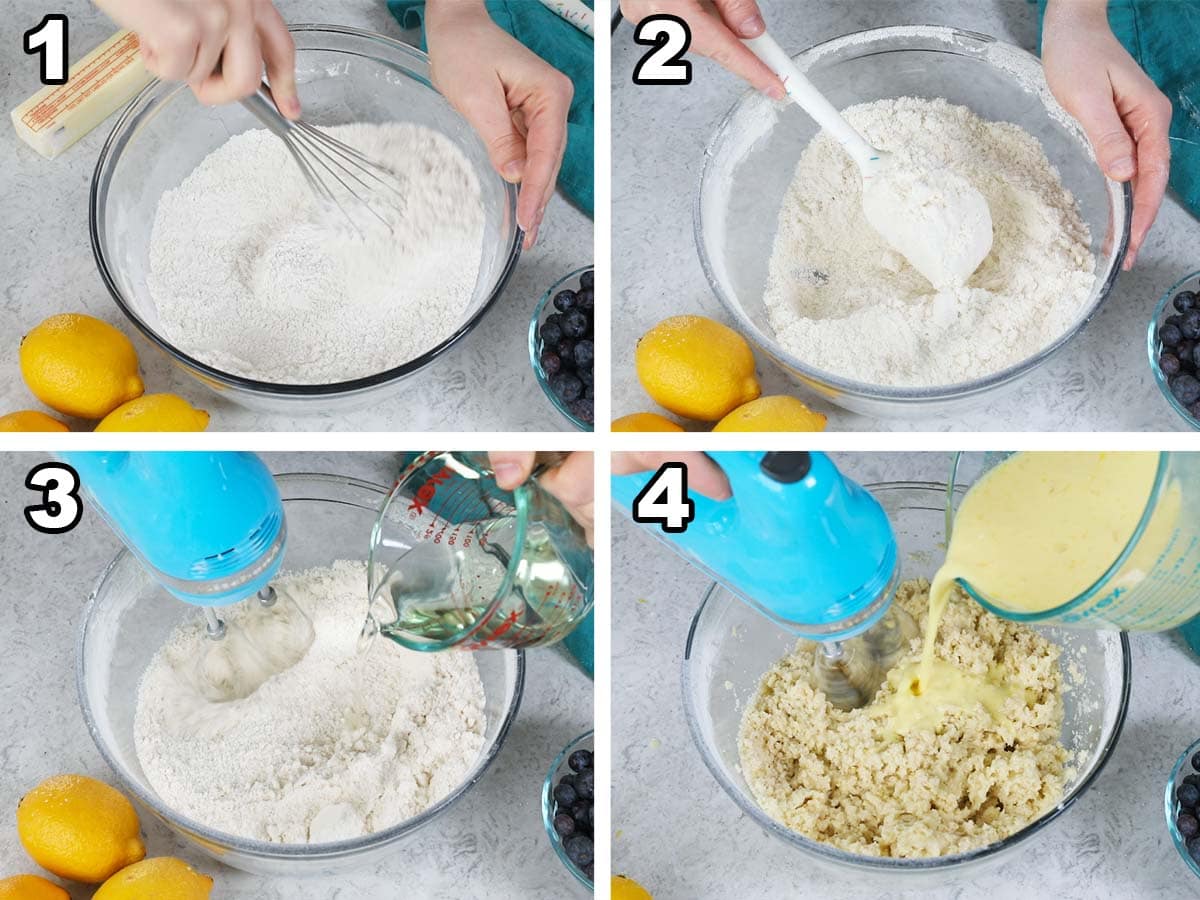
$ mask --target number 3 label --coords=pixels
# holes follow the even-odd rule
[[[643,524],[658,524],[666,533],[683,533],[694,518],[695,503],[687,496],[687,471],[685,463],[669,462],[662,465],[633,501],[633,521]]]
[[[67,532],[74,528],[80,520],[83,508],[78,492],[80,485],[78,474],[71,466],[61,463],[44,463],[32,468],[25,481],[25,486],[31,490],[41,492],[41,503],[26,507],[23,512],[27,521],[36,531],[48,534],[59,534]]]
[[[636,65],[633,72],[633,82],[638,85],[690,84],[692,79],[691,63],[682,58],[690,45],[690,31],[685,21],[673,15],[658,14],[644,18],[635,28],[634,41],[639,44],[654,46]]]

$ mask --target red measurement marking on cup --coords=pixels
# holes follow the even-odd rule
[[[484,648],[493,643],[510,630],[518,623],[519,617],[519,612],[514,609],[497,628],[496,630],[486,637],[476,642],[467,645],[467,650],[479,650]]]
[[[454,477],[453,471],[448,467],[443,467],[441,470],[431,475],[429,479],[418,489],[408,509],[411,517],[419,516],[424,514],[429,504],[434,498],[439,486]]]

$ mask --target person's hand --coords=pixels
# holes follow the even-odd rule
[[[594,526],[594,481],[593,454],[589,452],[572,452],[559,464],[538,475],[538,484],[559,500],[584,530],[588,545],[592,547]],[[499,451],[488,453],[497,484],[503,490],[513,490],[529,478],[535,465],[537,455],[534,451],[524,452]]]
[[[711,458],[702,452],[613,452],[612,470],[615,475],[622,475],[645,471],[655,471],[666,462],[681,462],[687,466],[687,486],[705,496],[718,501],[729,499],[732,493],[727,476]]]
[[[278,110],[293,120],[302,113],[296,89],[294,42],[282,18],[269,0],[96,0],[98,6],[120,25],[137,33],[146,69],[161,79],[186,82],[202,104],[221,105],[241,99],[258,91],[265,67]]]
[[[1122,268],[1130,270],[1161,206],[1169,176],[1170,154],[1168,135],[1172,112],[1171,103],[1122,46],[1108,26],[1105,0],[1051,0],[1045,17],[1043,39],[1043,61],[1047,81],[1056,99],[1082,126],[1092,144],[1102,171],[1115,181],[1132,181],[1134,201],[1129,247]]]
[[[669,14],[682,19],[688,24],[691,35],[691,49],[715,62],[774,99],[782,99],[786,94],[782,81],[742,43],[741,39],[759,37],[765,30],[765,24],[755,0],[712,0],[706,3],[701,0],[620,0],[621,13],[635,24],[650,15]]]
[[[493,23],[481,0],[431,0],[427,6],[426,29],[434,85],[477,131],[486,146],[493,166],[505,181],[520,185],[516,219],[525,234],[524,249],[534,246],[547,205],[553,194],[567,141],[567,118],[573,93],[571,80]]]

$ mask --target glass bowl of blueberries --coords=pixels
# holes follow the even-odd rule
[[[542,812],[545,828],[556,854],[576,880],[590,892],[594,890],[593,879],[594,852],[593,833],[594,794],[593,745],[594,732],[589,730],[569,743],[555,759],[544,782],[542,794]]]
[[[1174,284],[1162,297],[1156,307],[1147,332],[1148,350],[1151,367],[1157,384],[1168,402],[1190,428],[1200,430],[1200,272],[1193,272]]]
[[[1173,768],[1165,790],[1165,809],[1168,826],[1174,845],[1194,874],[1200,877],[1200,740],[1190,746],[1179,758]]]
[[[529,350],[531,363],[539,385],[558,410],[579,430],[592,431],[594,424],[594,275],[592,265],[572,272],[555,282],[540,299],[534,311],[529,328]]]

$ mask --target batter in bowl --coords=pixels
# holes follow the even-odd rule
[[[833,707],[813,684],[815,645],[804,641],[766,673],[743,719],[739,744],[741,769],[754,797],[767,814],[805,836],[856,854],[890,857],[936,857],[989,845],[1019,831],[1062,798],[1069,755],[1061,742],[1063,680],[1058,663],[1061,649],[1028,627],[995,617],[960,594],[943,613],[935,653],[947,672],[962,673],[955,691],[959,703],[938,704],[937,722],[919,717],[897,697],[920,654],[919,641],[893,671],[871,705],[846,712]],[[929,582],[911,579],[899,587],[895,601],[923,626],[928,612]]]

